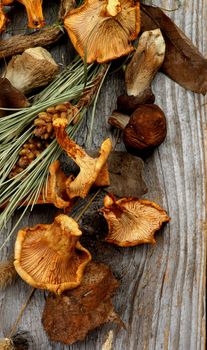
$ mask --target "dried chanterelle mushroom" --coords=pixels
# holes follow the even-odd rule
[[[24,5],[25,6],[28,18],[28,27],[33,28],[40,28],[44,26],[45,24],[42,9],[42,4],[43,0],[16,0],[17,1]],[[16,1],[14,0],[2,0],[2,5],[11,5],[12,3]]]
[[[104,199],[104,208],[101,209],[107,221],[109,229],[109,232],[106,238],[107,242],[115,244],[122,247],[133,246],[145,243],[156,243],[154,236],[155,232],[159,230],[164,222],[169,222],[170,219],[165,210],[155,203],[147,200],[141,200],[132,197],[120,199],[116,201],[112,195],[107,195]]]
[[[80,168],[80,171],[76,178],[71,182],[71,180],[69,177],[69,181],[66,181],[66,191],[70,199],[76,197],[80,197],[84,198],[88,193],[90,189],[97,179],[104,166],[111,151],[112,147],[112,143],[109,138],[104,141],[101,146],[99,154],[97,158],[93,158],[88,155],[84,150],[68,137],[67,133],[65,129],[68,124],[67,118],[58,118],[53,121],[53,124],[57,140],[61,147],[65,150],[69,157],[71,157]]]
[[[68,216],[61,214],[55,218],[54,223],[50,224],[39,224],[34,227],[22,229],[18,233],[15,245],[14,265],[17,272],[25,282],[37,288],[43,289],[47,289],[55,293],[60,294],[65,290],[77,287],[81,282],[85,267],[91,259],[91,253],[79,243],[79,239],[82,233],[79,229],[76,221]]]
[[[118,282],[113,275],[108,266],[100,263],[90,262],[85,271],[81,285],[74,289],[69,291],[65,291],[61,296],[49,295],[46,301],[42,318],[42,322],[45,330],[52,341],[58,341],[67,344],[72,344],[77,341],[84,339],[89,331],[107,322],[117,322],[121,324],[121,321],[116,313],[115,313],[111,298],[118,287]]]
[[[140,21],[139,2],[132,0],[86,0],[82,6],[70,11],[66,16],[64,22],[65,29],[66,29],[75,48],[82,58],[86,55],[87,63],[91,63],[95,61],[101,63],[109,61],[128,54],[134,50],[134,46],[130,42],[136,39],[140,29]]]
[[[3,30],[4,31],[6,25],[7,19],[5,13],[4,13],[2,4],[0,1],[0,34]]]

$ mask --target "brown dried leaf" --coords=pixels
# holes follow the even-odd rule
[[[43,313],[42,320],[44,328],[51,340],[62,342],[66,344],[71,344],[79,340],[83,340],[89,331],[109,321],[120,321],[114,310],[111,298],[118,286],[118,282],[114,277],[108,266],[100,263],[91,262],[87,267],[82,281],[80,286],[73,290],[64,292],[61,296],[50,295],[47,299]]]
[[[145,5],[141,5],[141,31],[151,30],[156,28],[160,28],[164,37],[166,44],[166,52],[164,62],[162,66],[162,71],[172,79],[186,89],[198,93],[205,95],[207,91],[207,61],[189,39],[162,10],[157,7],[154,7]]]

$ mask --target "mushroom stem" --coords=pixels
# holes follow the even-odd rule
[[[112,17],[118,16],[117,15],[121,10],[121,6],[119,0],[108,0],[108,3],[106,7],[107,15],[111,16]]]
[[[126,126],[128,123],[130,119],[130,117],[126,114],[121,113],[116,111],[113,111],[111,116],[109,117],[108,122],[111,125],[115,127],[123,130]]]
[[[164,59],[165,53],[165,42],[162,35],[160,29],[154,29],[156,30],[146,31],[140,37],[137,49],[126,69],[125,76],[126,89],[129,96],[136,96],[140,94],[150,86],[153,79],[158,70],[162,64]]]
[[[19,0],[17,1],[24,5],[27,13],[28,19],[28,27],[31,28],[42,28],[45,24],[42,9],[42,4],[43,0]]]

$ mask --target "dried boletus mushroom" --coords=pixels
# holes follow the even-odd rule
[[[39,224],[34,227],[22,229],[18,233],[15,245],[14,265],[18,274],[22,277],[21,278],[29,284],[37,288],[43,289],[47,289],[55,293],[60,294],[65,290],[77,287],[81,282],[85,267],[91,259],[91,256],[88,250],[83,247],[79,242],[79,238],[82,234],[78,227],[77,222],[68,216],[61,214],[55,218],[54,223],[50,224]]]
[[[108,266],[100,263],[91,262],[86,269],[80,286],[72,290],[64,292],[61,296],[49,295],[46,301],[42,318],[42,322],[45,330],[52,341],[58,341],[67,344],[72,344],[77,341],[85,338],[88,332],[104,323],[112,321],[121,323],[118,317],[114,310],[111,299],[118,286],[118,282],[114,277]]]
[[[80,197],[84,198],[88,193],[90,189],[97,179],[107,160],[112,148],[112,143],[109,138],[105,140],[102,144],[97,158],[93,158],[88,155],[84,150],[68,137],[67,133],[65,129],[68,123],[67,118],[57,118],[53,123],[57,140],[61,147],[65,150],[69,157],[73,159],[80,169],[80,171],[76,178],[71,182],[71,178],[69,181],[66,181],[66,190],[69,198]]]
[[[20,55],[13,56],[9,62],[6,69],[5,76],[11,83],[15,87],[22,92],[26,94],[32,91],[33,89],[41,87],[46,85],[53,80],[55,76],[58,72],[59,68],[49,52],[45,49],[41,47],[36,47],[27,49]]]
[[[131,0],[86,0],[83,5],[71,11],[66,16],[64,22],[65,29],[66,29],[75,48],[82,58],[86,55],[87,63],[91,63],[95,61],[99,63],[106,62],[128,54],[134,50],[133,46],[131,43],[138,35],[140,28],[140,11],[139,2]]]
[[[132,115],[128,123],[124,129],[123,134],[123,140],[127,150],[129,152],[140,157],[145,158],[151,154],[155,148],[161,144],[164,140],[166,136],[167,130],[166,119],[164,113],[156,104],[148,105],[142,105],[137,108]]]
[[[101,209],[108,224],[109,230],[106,240],[107,242],[115,244],[122,247],[133,246],[145,243],[156,243],[154,236],[155,232],[159,230],[164,222],[168,222],[170,219],[165,210],[155,203],[147,200],[141,200],[132,197],[124,198],[117,200],[111,195],[107,195],[104,199],[104,208]]]
[[[140,37],[136,51],[133,56],[126,68],[125,75],[125,80],[127,95],[120,96],[117,101],[117,106],[119,111],[130,115],[140,104],[153,103],[155,98],[151,90],[151,84],[158,70],[162,64],[164,60],[165,52],[165,41],[159,28],[154,30],[146,31]]]
[[[164,140],[166,136],[167,130],[166,119],[163,111],[157,105],[153,104],[149,104],[145,105],[140,105],[133,113],[130,118],[128,115],[121,113],[117,111],[113,111],[112,115],[108,119],[109,124],[123,130],[123,140],[125,145],[128,152],[132,154],[140,157],[145,158],[151,154],[155,148],[161,144]]]

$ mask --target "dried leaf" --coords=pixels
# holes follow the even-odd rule
[[[71,344],[79,340],[83,340],[89,331],[97,327],[106,322],[120,320],[114,311],[114,310],[111,298],[118,286],[118,282],[114,277],[108,266],[99,263],[91,262],[87,267],[81,285],[72,291],[66,291],[60,296],[51,295],[47,298],[42,319],[43,325],[50,339],[54,341],[58,341],[67,344]]]
[[[141,5],[141,31],[145,31],[160,28],[164,37],[166,44],[166,50],[165,59],[162,68],[163,72],[183,87],[188,90],[205,95],[207,91],[207,61],[189,39],[162,10],[157,7],[154,7],[145,5]]]

